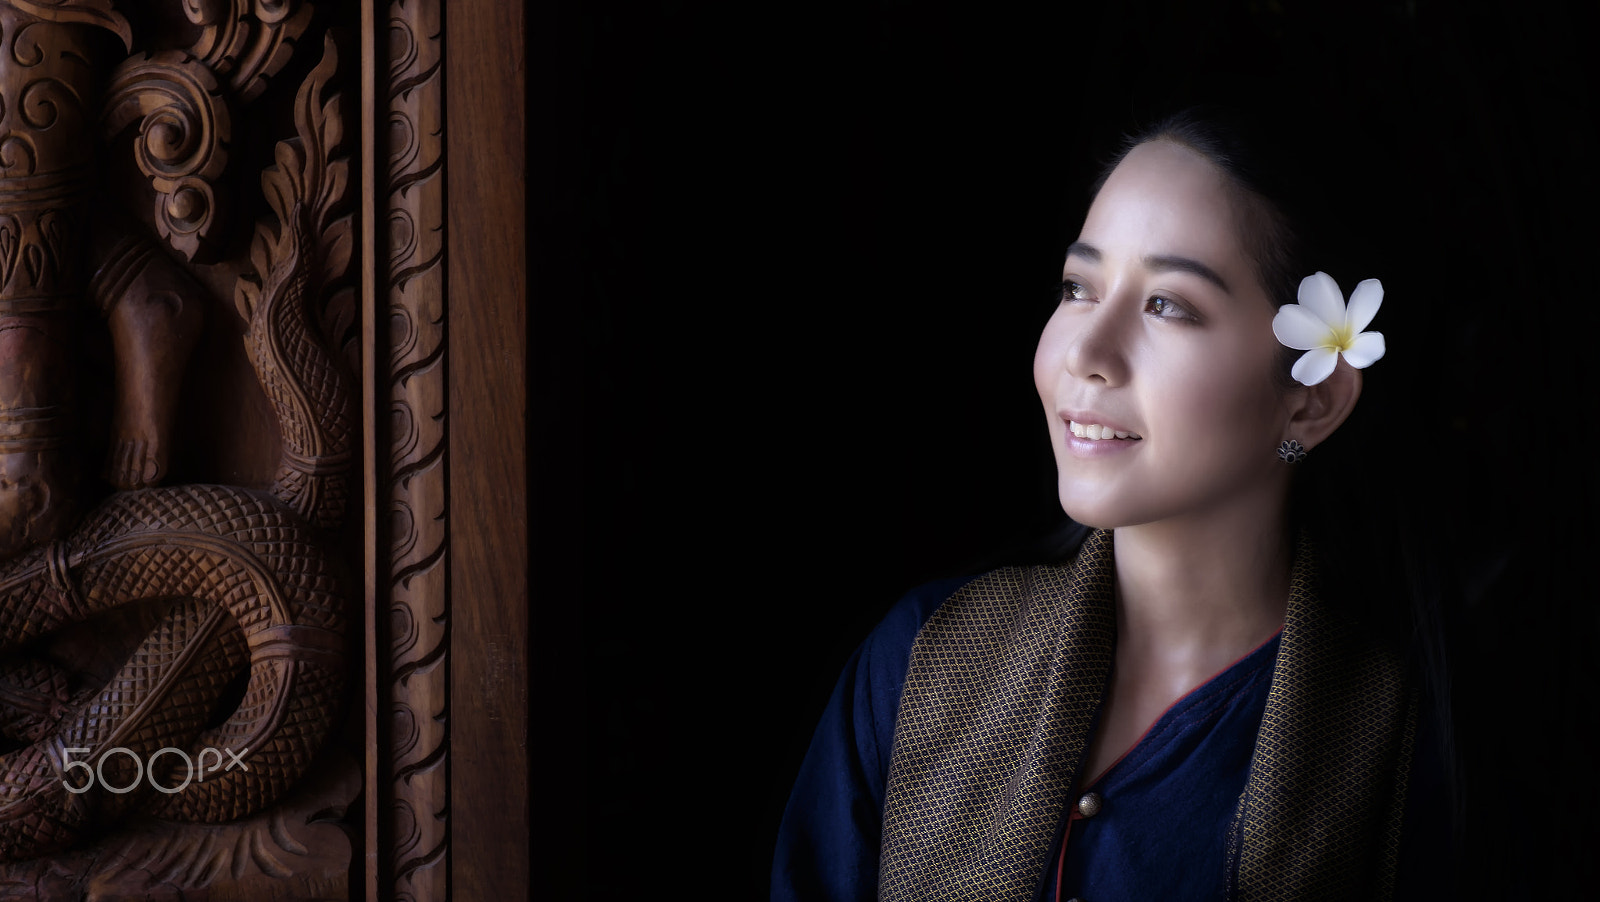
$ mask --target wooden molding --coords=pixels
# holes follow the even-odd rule
[[[447,308],[441,11],[438,0],[367,5],[371,58],[364,68],[373,84],[365,91],[369,182],[365,187],[364,218],[367,223],[363,280],[367,299],[365,351],[371,394],[367,408],[369,498],[367,576],[369,641],[368,730],[376,737],[367,772],[368,898],[446,899],[451,805],[448,791],[449,739],[450,520],[448,507]]]

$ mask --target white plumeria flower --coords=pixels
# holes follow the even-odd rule
[[[1371,322],[1383,301],[1383,289],[1380,280],[1370,279],[1360,282],[1351,294],[1348,309],[1338,285],[1332,277],[1320,271],[1303,279],[1298,290],[1298,304],[1283,305],[1278,309],[1272,324],[1274,334],[1284,346],[1307,351],[1292,367],[1291,376],[1305,386],[1317,385],[1333,373],[1340,355],[1356,369],[1364,368],[1382,357],[1386,349],[1382,333],[1361,331]]]

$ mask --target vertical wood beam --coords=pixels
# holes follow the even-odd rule
[[[492,0],[450,0],[445,9],[449,269],[451,604],[450,737],[451,897],[464,900],[526,898],[529,885],[528,778],[528,529],[526,449],[526,257],[523,5]]]

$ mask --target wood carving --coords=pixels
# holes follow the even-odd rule
[[[12,865],[0,874],[0,899],[59,900],[169,902],[254,899],[290,902],[342,902],[349,898],[346,875],[353,844],[339,821],[358,788],[361,770],[354,760],[344,756],[328,762],[310,775],[280,804],[239,822],[222,825],[173,823],[145,815],[131,816],[118,833],[67,853]]]
[[[95,93],[107,35],[132,45],[132,31],[106,0],[0,0],[0,736],[0,860],[36,859],[92,840],[126,817],[213,825],[258,815],[289,794],[314,763],[345,702],[347,587],[328,535],[344,515],[356,428],[341,350],[321,333],[349,321],[350,298],[333,292],[352,255],[340,98],[329,87],[339,61],[331,39],[295,97],[295,138],[281,142],[261,185],[275,222],[258,226],[236,292],[248,358],[278,422],[283,449],[270,486],[160,485],[167,472],[179,378],[196,339],[204,289],[135,227],[90,207],[96,140],[138,125],[134,160],[155,191],[154,230],[185,258],[201,261],[227,244],[222,185],[232,106],[254,98],[286,62],[312,11],[293,2],[185,0],[184,12],[202,31],[193,53],[165,49],[134,55],[111,71],[103,99]],[[77,517],[73,356],[84,297],[92,298],[108,320],[118,385],[106,474],[118,491]],[[133,630],[132,649],[87,648],[60,638],[97,621]],[[165,862],[146,838],[105,860]],[[291,841],[300,829],[244,826],[227,835],[260,845],[261,830]],[[177,887],[216,876],[203,867],[171,870]],[[103,683],[85,680],[94,662],[123,653]],[[282,864],[270,854],[248,859],[263,874]]]
[[[444,228],[444,150],[441,13],[438,2],[397,2],[389,5],[387,78],[374,119],[388,124],[388,159],[383,174],[380,215],[387,221],[389,254],[384,267],[386,346],[378,379],[389,414],[391,458],[382,462],[388,514],[389,552],[377,577],[387,608],[374,611],[389,628],[387,684],[389,747],[392,751],[381,786],[375,773],[368,784],[393,815],[393,833],[381,857],[392,864],[381,892],[412,900],[445,899],[449,849],[448,688],[450,612],[446,601],[449,531],[446,485],[448,440]]]
[[[75,319],[83,269],[84,207],[91,186],[94,124],[93,97],[93,25],[72,19],[64,3],[42,11],[52,16],[40,17],[27,9],[0,3],[0,556],[58,537],[74,519],[75,467],[70,455],[76,362],[74,358]]]
[[[295,41],[304,33],[312,16],[312,7],[289,0],[183,0],[184,12],[192,23],[203,26],[201,37],[191,49],[210,71],[228,80],[232,94],[244,101],[254,100],[266,87],[268,79],[277,74],[292,56]]]
[[[227,167],[231,128],[230,98],[241,103],[255,99],[292,56],[295,40],[305,31],[314,10],[293,0],[184,0],[183,8],[190,21],[203,27],[198,41],[186,51],[162,51],[130,57],[111,76],[104,113],[105,131],[113,135],[138,122],[137,163],[157,192],[154,214],[159,234],[192,261],[213,261],[219,252],[218,233],[225,222],[225,196],[218,195],[218,180]]]
[[[135,152],[139,168],[149,178],[157,193],[154,213],[160,235],[189,260],[208,261],[216,257],[216,234],[224,221],[215,184],[227,167],[227,146],[231,137],[231,115],[216,77],[203,63],[180,51],[164,51],[130,58],[112,74],[105,112],[105,131],[113,135],[138,122],[140,130]]]
[[[171,449],[170,444],[182,373],[198,337],[204,308],[197,301],[204,290],[135,228],[124,224],[114,231],[103,224],[93,245],[101,265],[90,280],[89,293],[108,321],[115,350],[116,390],[112,444],[105,467],[106,480],[121,490],[159,485],[166,478]]]

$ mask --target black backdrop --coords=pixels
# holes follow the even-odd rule
[[[900,593],[1041,529],[1056,515],[1053,464],[1030,376],[1031,355],[1093,174],[1122,131],[1177,103],[1215,99],[1327,123],[1327,142],[1306,152],[1353,187],[1340,221],[1367,231],[1383,272],[1338,274],[1342,283],[1381,274],[1390,295],[1380,319],[1392,352],[1371,373],[1365,405],[1378,409],[1376,451],[1399,463],[1393,485],[1461,545],[1471,596],[1450,610],[1467,790],[1467,897],[1546,898],[1594,885],[1597,594],[1583,570],[1593,549],[1595,404],[1588,353],[1597,327],[1595,64],[1577,13],[1553,2],[1515,11],[1482,2],[1292,3],[1288,0],[1022,5],[874,0],[847,3],[568,2],[529,5],[530,405],[533,645],[531,681],[535,898],[611,899],[683,889],[698,898],[761,898],[781,807],[818,714],[847,655]]]

